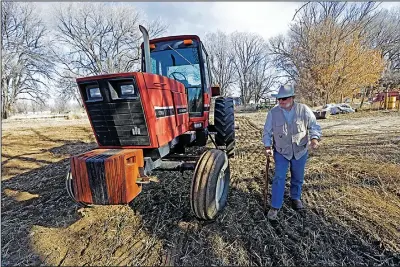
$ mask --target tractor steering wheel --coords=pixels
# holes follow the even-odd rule
[[[175,80],[180,81],[182,81],[178,79],[177,79],[175,75],[177,74],[181,75],[184,79],[182,80],[186,81],[187,81],[187,79],[185,75],[183,73],[179,72],[173,72],[169,74],[168,77],[172,76]]]

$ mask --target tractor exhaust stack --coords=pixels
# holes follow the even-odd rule
[[[144,47],[145,68],[145,72],[150,73],[151,73],[151,63],[150,54],[149,35],[147,29],[141,25],[139,25],[139,28],[142,33],[143,37]]]

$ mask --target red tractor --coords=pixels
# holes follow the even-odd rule
[[[82,204],[127,204],[141,192],[143,184],[148,183],[154,178],[151,174],[153,170],[194,170],[191,186],[190,198],[191,208],[196,217],[206,220],[214,219],[225,207],[229,190],[230,170],[228,158],[234,156],[235,137],[234,114],[234,107],[232,98],[219,97],[215,99],[214,126],[209,123],[211,98],[219,95],[219,86],[212,87],[208,56],[203,44],[198,36],[194,35],[173,36],[149,40],[147,30],[140,25],[144,40],[142,47],[142,72],[120,73],[78,78],[77,84],[98,145],[97,149],[71,157],[70,162],[71,168],[66,181],[68,193],[74,200]],[[188,156],[184,151],[191,146],[205,147],[209,137],[216,148],[208,150],[199,156]]]

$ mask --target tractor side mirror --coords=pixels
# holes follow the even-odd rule
[[[214,85],[216,86],[212,86],[211,89],[211,95],[212,97],[217,96],[221,95],[220,94],[220,89],[219,85]]]

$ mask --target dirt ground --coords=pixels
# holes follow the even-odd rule
[[[236,157],[230,161],[232,175],[228,204],[223,213],[213,222],[198,221],[190,211],[189,192],[192,172],[157,172],[160,182],[145,185],[142,193],[128,205],[81,208],[69,198],[65,189],[65,177],[69,166],[68,157],[97,147],[88,120],[58,120],[2,121],[2,169],[1,204],[2,266],[27,265],[97,266],[136,265],[299,265],[400,265],[400,113],[380,111],[333,116],[320,122],[324,133],[321,149],[311,152],[307,165],[303,196],[307,210],[299,215],[288,206],[288,195],[280,212],[278,225],[271,225],[263,212],[263,197],[265,162],[261,140],[262,129],[266,115],[264,112],[236,114],[236,122],[238,126]]]

